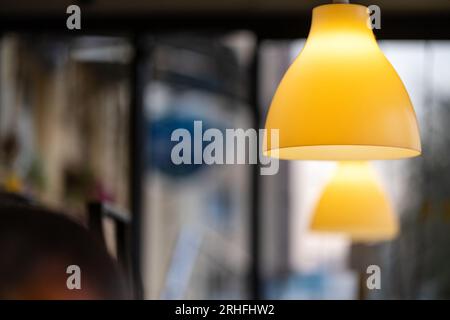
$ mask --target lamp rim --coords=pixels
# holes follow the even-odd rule
[[[347,237],[353,241],[351,242],[364,243],[373,242],[392,241],[398,237],[398,226],[389,231],[384,230],[379,228],[375,229],[371,227],[362,229],[360,228],[350,228],[346,227],[347,231],[343,231],[337,227],[321,227],[311,226],[310,231],[316,233],[325,233],[342,235]],[[382,232],[379,231],[382,230]]]
[[[366,144],[316,144],[312,145],[298,145],[275,148],[271,148],[263,151],[264,156],[273,157],[286,160],[307,160],[330,161],[331,158],[335,161],[348,161],[371,160],[389,160],[411,158],[421,155],[421,148],[419,147],[418,149],[405,147]],[[351,150],[354,155],[349,155]],[[327,153],[327,155],[321,156],[319,155]]]

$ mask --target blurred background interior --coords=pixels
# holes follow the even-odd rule
[[[314,233],[309,230],[311,214],[323,188],[336,166],[334,162],[281,161],[279,173],[273,176],[260,176],[258,165],[174,165],[170,160],[170,133],[177,128],[193,129],[193,120],[202,120],[204,126],[213,128],[263,128],[268,106],[282,75],[303,46],[309,29],[312,8],[327,1],[261,0],[248,1],[114,0],[78,0],[82,13],[82,31],[66,30],[66,9],[73,1],[46,1],[2,0],[0,7],[0,185],[4,192],[19,194],[48,207],[62,211],[85,224],[96,205],[113,205],[101,217],[107,245],[112,255],[127,262],[136,298],[155,299],[234,299],[257,298],[290,299],[353,299],[364,298],[411,299],[450,298],[450,159],[449,155],[450,87],[450,2],[446,0],[412,1],[363,0],[357,3],[379,5],[382,13],[381,30],[375,30],[380,46],[405,83],[414,105],[421,131],[423,155],[416,159],[373,162],[386,193],[400,221],[400,232],[394,240],[377,243],[355,243],[344,235]],[[382,290],[364,290],[359,277],[370,263],[380,265],[382,272]]]

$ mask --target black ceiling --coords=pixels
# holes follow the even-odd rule
[[[254,30],[261,38],[294,38],[305,37],[309,29],[312,7],[331,2],[320,0],[77,0],[0,0],[0,31],[9,31],[22,30],[36,32],[46,31],[68,33],[65,25],[67,5],[79,4],[82,12],[82,33],[115,32],[139,32],[201,30],[206,32],[223,30],[244,29]],[[450,0],[362,0],[354,3],[367,5],[374,4],[380,6],[382,18],[382,29],[375,32],[379,38],[410,39],[450,39]]]

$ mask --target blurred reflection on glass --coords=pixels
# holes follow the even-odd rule
[[[145,103],[147,123],[146,136],[146,152],[148,163],[145,187],[146,210],[145,239],[146,262],[144,270],[147,297],[171,299],[191,298],[196,299],[245,298],[248,293],[247,283],[248,261],[248,241],[250,165],[237,165],[174,164],[171,159],[171,151],[176,142],[171,142],[171,135],[174,130],[182,128],[188,131],[194,140],[194,121],[201,121],[203,129],[250,128],[251,122],[248,101],[249,85],[247,81],[248,71],[244,61],[239,60],[246,53],[229,46],[230,39],[205,37],[185,34],[181,37],[176,35],[160,37],[150,44],[147,72],[148,77],[145,89]],[[245,33],[240,36],[247,39],[252,36]],[[203,142],[201,148],[208,144]]]

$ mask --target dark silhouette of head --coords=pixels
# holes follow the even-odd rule
[[[7,204],[3,201],[0,205],[0,299],[127,299],[128,295],[124,281],[119,269],[104,247],[86,228],[63,215],[29,205]],[[80,270],[81,289],[72,288],[67,286],[68,279],[71,275],[67,268],[72,265],[78,266]]]

